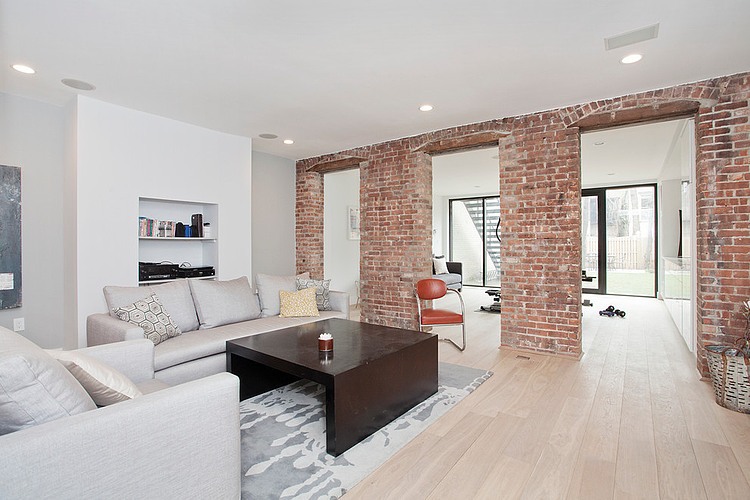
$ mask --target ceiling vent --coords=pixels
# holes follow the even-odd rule
[[[606,50],[610,50],[620,48],[644,41],[657,38],[659,27],[659,23],[653,25],[604,39]]]

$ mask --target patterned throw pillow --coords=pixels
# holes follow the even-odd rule
[[[178,336],[182,333],[171,317],[164,309],[156,294],[152,294],[151,296],[134,302],[135,303],[115,309],[114,312],[119,319],[143,328],[145,337],[149,339],[156,345],[172,337]]]
[[[316,302],[316,288],[308,288],[294,292],[280,291],[280,317],[308,317],[319,316],[319,313]]]
[[[316,303],[319,311],[328,311],[332,310],[330,303],[329,292],[331,280],[320,280],[296,278],[296,286],[297,290],[301,290],[312,287],[316,289]]]

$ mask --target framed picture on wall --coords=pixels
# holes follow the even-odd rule
[[[22,306],[22,283],[21,274],[22,268],[21,239],[22,235],[21,226],[21,169],[16,167],[0,165],[0,309],[16,308]]]
[[[348,239],[353,240],[360,240],[360,211],[359,207],[349,206],[347,207],[348,213]]]

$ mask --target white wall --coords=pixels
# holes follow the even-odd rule
[[[63,108],[11,95],[0,93],[0,164],[21,167],[22,183],[22,308],[0,310],[0,325],[12,329],[14,318],[25,317],[25,330],[22,334],[44,348],[60,347],[64,344],[63,326],[63,192],[61,188],[63,180],[65,140],[65,112]]]
[[[249,138],[235,136],[98,101],[85,97],[79,97],[77,107],[77,132],[76,137],[77,287],[78,345],[85,345],[85,317],[91,313],[107,311],[101,288],[106,285],[137,285],[138,241],[137,237],[138,197],[149,197],[217,203],[219,207],[219,279],[229,279],[252,273],[251,224],[251,178],[252,144]]]
[[[252,155],[252,262],[253,273],[259,273],[275,275],[293,275],[296,270],[295,222],[296,188],[296,176],[295,161],[255,151]]]
[[[325,174],[324,179],[324,273],[326,279],[331,279],[331,289],[350,293],[352,303],[356,303],[356,288],[355,281],[359,279],[360,247],[360,240],[348,240],[348,214],[347,207],[352,206],[359,207],[360,181],[359,168],[340,172]]]
[[[660,293],[664,291],[665,270],[662,264],[664,257],[677,257],[679,242],[680,223],[679,212],[682,208],[682,193],[681,180],[683,180],[683,172],[687,172],[685,179],[690,181],[691,164],[692,160],[690,154],[692,136],[686,122],[684,127],[677,134],[664,162],[658,181],[658,210],[659,264],[660,262],[658,281]]]
[[[448,197],[433,194],[432,209],[432,251],[433,255],[442,255],[449,256],[449,220]]]

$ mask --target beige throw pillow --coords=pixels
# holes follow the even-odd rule
[[[80,383],[98,406],[105,406],[137,397],[142,395],[140,391],[132,381],[122,373],[91,357],[74,351],[59,351],[49,350],[49,354],[60,362]]]
[[[320,316],[316,301],[316,288],[312,287],[294,292],[280,291],[280,317],[311,317]]]

